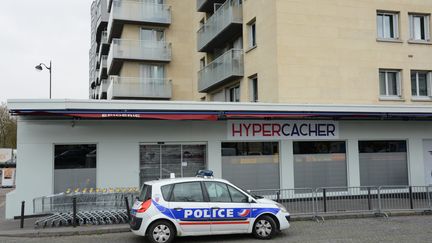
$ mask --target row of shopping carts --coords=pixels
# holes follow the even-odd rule
[[[35,228],[46,227],[55,227],[75,225],[92,225],[115,224],[127,223],[129,219],[129,212],[126,210],[131,207],[138,193],[137,191],[119,190],[121,191],[89,192],[76,192],[62,193],[54,195],[36,198],[33,201],[34,214],[46,214],[47,216],[36,221]]]

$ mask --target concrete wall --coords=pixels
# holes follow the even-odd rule
[[[222,168],[221,163],[221,141],[227,141],[227,132],[226,123],[222,121],[214,122],[167,121],[76,121],[73,127],[71,121],[25,120],[20,119],[18,123],[18,138],[17,189],[7,195],[6,213],[7,219],[19,214],[21,200],[26,200],[26,213],[32,213],[32,198],[53,194],[54,189],[53,180],[53,157],[55,144],[73,144],[86,143],[97,144],[97,187],[136,187],[139,183],[139,143],[174,142],[200,142],[207,143],[208,149],[208,168],[214,170],[216,177],[221,177]],[[340,140],[347,141],[347,154],[348,186],[360,186],[358,149],[357,140],[401,139],[407,141],[408,146],[409,180],[411,185],[422,185],[426,183],[423,158],[423,139],[432,139],[432,124],[428,122],[375,122],[367,121],[363,122],[345,121],[340,123]],[[280,142],[281,188],[294,188],[293,155],[292,140]]]

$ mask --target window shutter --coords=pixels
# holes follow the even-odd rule
[[[398,72],[397,75],[397,95],[400,97],[402,97],[402,83],[401,72]]]
[[[428,72],[427,77],[427,88],[428,96],[432,96],[432,72]]]

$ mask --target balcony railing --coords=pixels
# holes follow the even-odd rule
[[[123,60],[136,61],[146,61],[167,62],[171,61],[171,44],[163,41],[149,41],[117,39],[113,39],[110,50],[109,51],[107,65],[110,73],[112,68],[115,73],[119,70],[120,63],[114,61]]]
[[[108,44],[108,35],[107,31],[103,31],[102,34],[101,39],[101,43],[104,44]]]
[[[159,79],[153,78],[149,79],[141,78],[131,78],[127,77],[111,76],[110,79],[110,83],[107,92],[107,99],[129,99],[127,98],[135,99],[172,99],[172,84],[170,80],[164,79]]]
[[[242,24],[243,20],[242,13],[242,5],[237,3],[232,0],[227,0],[207,21],[197,32],[198,38],[198,51],[205,51],[210,47],[212,43],[217,44],[226,42],[226,40],[233,37],[233,35],[237,32],[241,33]]]
[[[232,49],[219,57],[198,72],[198,86],[199,92],[206,92],[223,84],[228,81],[245,76],[244,75],[244,67],[243,50],[236,49]]]
[[[112,4],[109,21],[108,23],[109,39],[119,37],[121,33],[121,29],[125,23],[149,24],[166,25],[171,24],[171,9],[169,5],[163,4],[145,3],[147,2],[128,1],[114,0]]]

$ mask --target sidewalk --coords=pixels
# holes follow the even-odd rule
[[[37,219],[26,219],[24,223],[24,228],[20,230],[20,220],[0,220],[0,237],[26,237],[30,238],[37,237],[56,237],[61,236],[84,235],[116,233],[129,232],[130,230],[128,224],[102,225],[96,226],[92,225],[78,226],[76,228],[70,227],[58,227],[36,228],[35,229],[34,224]]]

